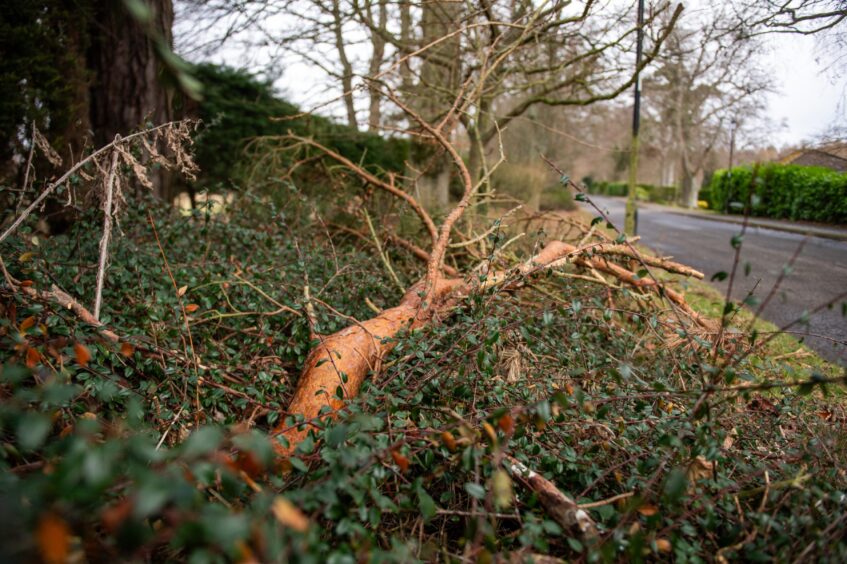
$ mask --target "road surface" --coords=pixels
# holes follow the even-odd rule
[[[735,252],[731,245],[731,238],[741,231],[740,225],[679,214],[660,206],[646,204],[639,208],[638,227],[641,242],[662,255],[672,255],[678,260],[704,272],[706,281],[719,271],[730,273]],[[763,318],[783,327],[847,291],[847,242],[814,237],[809,237],[791,272],[782,282],[779,288],[762,313]],[[752,289],[761,300],[767,296],[783,269],[804,239],[802,235],[755,227],[751,227],[744,236],[741,255],[732,294],[733,299],[742,301]],[[842,305],[847,299],[843,297],[830,309],[826,308],[810,315],[808,325],[796,324],[789,330],[803,333],[796,335],[826,359],[847,367],[847,318],[842,313]],[[617,227],[623,227],[625,199],[590,195],[591,200],[604,210]],[[729,279],[711,283],[725,294]],[[745,275],[744,264],[750,262],[750,275]],[[588,207],[595,216],[596,211]]]

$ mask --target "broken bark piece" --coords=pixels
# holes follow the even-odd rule
[[[576,502],[561,492],[553,483],[511,456],[505,456],[504,460],[505,466],[512,476],[518,479],[537,495],[539,500],[549,516],[565,530],[577,532],[582,537],[588,539],[596,537],[598,533],[595,523],[586,511],[578,506]]]

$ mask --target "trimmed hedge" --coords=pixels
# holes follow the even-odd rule
[[[847,223],[847,173],[841,173],[824,168],[775,163],[759,166],[754,179],[752,166],[736,167],[731,170],[717,170],[705,191],[709,194],[710,208],[741,214],[749,202],[751,215],[775,218],[840,224]]]

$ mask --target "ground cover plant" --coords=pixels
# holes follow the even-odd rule
[[[832,366],[802,367],[769,354],[767,336],[731,324],[737,304],[725,303],[720,316],[707,317],[691,308],[680,290],[651,274],[663,270],[697,278],[693,269],[639,252],[600,216],[586,224],[578,216],[501,214],[472,218],[483,236],[461,235],[436,276],[452,276],[433,300],[425,284],[432,262],[425,227],[410,232],[415,244],[390,232],[399,222],[389,177],[374,177],[361,189],[353,205],[333,199],[320,207],[298,190],[296,174],[275,198],[243,194],[224,216],[200,208],[187,218],[151,200],[126,208],[111,246],[98,326],[82,305],[95,301],[102,244],[101,211],[91,209],[63,236],[43,237],[33,216],[3,242],[2,339],[2,552],[7,559],[282,561],[641,560],[813,559],[839,561],[845,557],[844,404],[835,392],[845,376]],[[414,322],[385,337],[362,329],[412,300]],[[317,408],[315,417],[293,406],[311,371],[322,368],[335,378],[301,401]],[[365,335],[364,344],[341,352],[346,335]],[[337,155],[312,142],[310,146],[338,164]],[[560,188],[584,192],[563,175]],[[363,371],[346,369],[367,356]],[[140,172],[126,165],[124,182]],[[347,175],[363,175],[350,162]]]

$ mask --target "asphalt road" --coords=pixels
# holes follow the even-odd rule
[[[707,281],[718,271],[731,272],[735,250],[731,246],[731,238],[741,231],[740,225],[678,214],[660,206],[648,205],[639,208],[638,227],[641,242],[662,255],[668,255],[703,272]],[[786,276],[762,313],[762,317],[780,327],[784,327],[847,291],[847,242],[814,237],[809,237],[790,274]],[[751,290],[762,300],[772,289],[783,269],[804,239],[802,235],[749,226],[743,240],[741,255],[732,294],[734,300],[743,300]],[[843,298],[830,309],[826,308],[810,315],[808,325],[796,324],[789,329],[826,359],[847,367],[847,318],[841,314]],[[605,211],[616,226],[623,227],[625,200],[621,198],[591,196],[592,201]],[[722,282],[714,281],[713,285],[725,293],[729,279]],[[744,264],[750,262],[750,275],[745,275]]]

